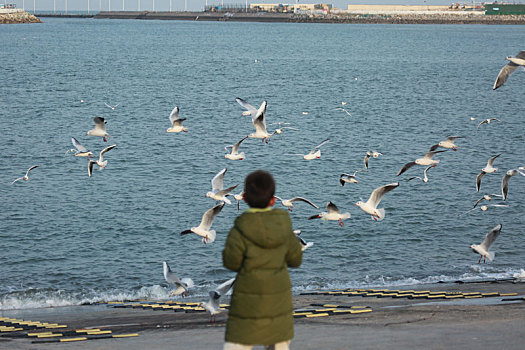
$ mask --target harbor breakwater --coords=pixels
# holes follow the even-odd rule
[[[5,24],[28,23],[41,23],[41,20],[34,15],[29,13],[22,10],[12,9],[14,10],[6,9],[0,9],[0,24]]]
[[[525,16],[519,15],[511,15],[487,16],[482,13],[467,12],[460,13],[416,13],[368,14],[340,13],[334,14],[318,14],[270,13],[256,12],[252,13],[194,12],[154,12],[144,11],[140,12],[124,11],[116,11],[106,12],[97,13],[94,18],[123,19],[166,20],[222,21],[245,22],[283,22],[306,23],[360,23],[413,24],[525,24]]]

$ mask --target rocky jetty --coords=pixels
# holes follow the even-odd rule
[[[35,16],[24,11],[10,11],[8,12],[0,12],[0,24],[6,24],[27,23],[41,23],[41,20]]]

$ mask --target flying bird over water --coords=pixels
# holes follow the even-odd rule
[[[183,231],[179,234],[182,236],[187,234],[194,233],[202,237],[202,242],[205,244],[214,242],[216,237],[216,231],[210,229],[216,216],[220,213],[223,208],[225,204],[221,203],[221,204],[217,205],[210,209],[205,212],[202,217],[201,222],[198,227],[192,227],[191,229]]]
[[[253,125],[255,128],[255,133],[248,134],[248,137],[253,138],[261,139],[268,143],[269,138],[274,134],[268,134],[266,127],[266,119],[265,115],[266,115],[267,102],[263,100],[263,102],[252,120]]]
[[[223,180],[227,169],[225,168],[218,172],[211,181],[212,187],[212,191],[206,193],[206,197],[209,197],[217,201],[222,201],[228,203],[226,204],[231,204],[231,201],[227,197],[231,191],[233,191],[238,185],[233,186],[229,188],[223,190]]]
[[[492,197],[504,197],[501,195],[496,194],[493,194],[489,195],[485,195],[476,201],[472,209],[476,208],[480,202],[481,203],[483,201],[490,201],[494,198]]]
[[[477,175],[476,180],[476,191],[479,192],[480,187],[482,178],[485,174],[492,173],[496,172],[499,169],[493,167],[494,160],[499,157],[501,153],[492,157],[487,161],[487,165],[483,168],[482,167],[481,173]]]
[[[425,183],[428,183],[429,181],[427,174],[428,170],[429,170],[433,167],[431,165],[424,170],[424,174],[423,172],[424,177],[422,178],[418,176],[411,177],[407,179],[407,182],[416,179],[418,179]]]
[[[369,198],[365,204],[363,201],[358,201],[355,205],[361,208],[365,212],[371,215],[373,220],[377,221],[384,220],[385,212],[384,208],[376,209],[381,200],[384,195],[399,186],[399,183],[396,182],[378,187],[372,192]]]
[[[103,137],[104,142],[106,142],[108,137],[110,139],[110,135],[106,133],[106,124],[107,122],[101,117],[95,117],[94,119],[95,127],[87,132],[87,135]]]
[[[184,293],[184,296],[187,296],[188,289],[192,287],[194,284],[192,280],[188,278],[184,278],[181,280],[175,275],[165,260],[163,263],[163,271],[164,277],[166,281],[170,285],[177,287],[170,292],[170,296],[177,295]]]
[[[329,142],[329,139],[327,139],[323,141],[318,145],[316,146],[307,154],[288,154],[291,155],[297,155],[302,156],[304,160],[320,159],[321,157],[321,152],[320,147]]]
[[[489,118],[487,119],[486,119],[482,121],[478,124],[477,128],[478,130],[480,126],[484,124],[490,125],[489,124],[493,121],[503,122],[500,119],[496,118]]]
[[[26,172],[26,174],[22,177],[20,177],[11,182],[11,186],[12,185],[16,182],[21,180],[28,181],[29,179],[29,177],[28,176],[30,171],[40,166],[38,165],[37,165],[30,167]]]
[[[230,145],[225,147],[226,151],[230,151],[228,150],[231,149],[231,153],[225,155],[224,158],[232,160],[242,160],[246,157],[244,152],[239,153],[239,149],[240,145],[248,136],[246,136],[239,141],[234,145]]]
[[[246,111],[242,112],[242,115],[245,116],[250,116],[252,117],[252,121],[255,119],[258,109],[253,106],[242,99],[237,97],[236,100],[242,107],[246,109]]]
[[[301,236],[300,238],[301,232],[301,230],[294,230],[293,232],[297,237],[301,245],[301,249],[303,252],[314,245],[314,242],[306,242]]]
[[[233,278],[221,284],[213,290],[209,292],[209,301],[205,303],[203,302],[199,305],[209,312],[211,316],[210,323],[215,322],[215,316],[224,310],[220,308],[220,298],[228,293],[228,291],[232,288],[236,278]]]
[[[328,202],[326,206],[327,212],[321,212],[320,214],[314,215],[308,218],[309,220],[314,219],[320,218],[322,220],[338,221],[339,225],[343,228],[343,220],[347,219],[351,217],[351,214],[348,212],[344,213],[340,213],[340,211],[337,206],[333,203],[332,202]]]
[[[509,56],[505,58],[510,62],[502,68],[499,73],[493,86],[493,91],[500,87],[506,82],[510,75],[516,71],[520,66],[525,68],[525,51],[521,51],[514,57]]]
[[[476,244],[471,245],[470,247],[475,253],[480,254],[480,258],[477,263],[480,263],[482,258],[483,258],[485,264],[485,258],[487,258],[491,261],[493,261],[495,254],[489,251],[490,248],[493,244],[500,234],[502,227],[501,223],[490,231],[485,237],[481,244],[478,245]]]
[[[434,167],[439,163],[439,160],[434,160],[432,159],[435,154],[443,152],[446,152],[446,150],[441,150],[439,151],[430,151],[425,154],[424,157],[415,160],[415,161],[407,163],[400,169],[396,176],[398,176],[402,174],[410,168],[415,165],[431,166]]]
[[[309,200],[302,197],[295,197],[290,199],[284,200],[277,196],[273,196],[277,199],[280,200],[283,206],[287,208],[291,212],[294,207],[293,203],[296,202],[304,202],[308,204],[317,209],[319,209],[319,207]]]
[[[117,103],[117,104],[113,106],[108,104],[109,103],[104,103],[105,105],[106,106],[112,110],[115,110],[120,104],[121,103]]]
[[[475,210],[479,209],[484,212],[490,209],[491,208],[505,208],[509,207],[509,205],[499,204],[493,204],[491,205],[483,205],[475,207],[464,213],[459,216],[461,216]]]
[[[176,105],[170,114],[169,119],[173,126],[169,128],[165,131],[167,132],[171,132],[178,133],[182,131],[183,132],[188,132],[187,128],[182,126],[182,122],[186,120],[186,118],[179,118],[179,109]]]
[[[92,175],[93,167],[95,164],[98,165],[100,171],[104,169],[107,165],[108,161],[106,159],[104,162],[103,158],[104,154],[117,146],[116,144],[109,146],[100,151],[98,160],[89,160],[88,167],[88,174],[90,178]]]
[[[359,172],[364,172],[368,170],[356,170],[352,175],[345,173],[341,174],[340,177],[339,181],[342,187],[346,183],[358,183],[357,179],[356,178],[356,174]]]
[[[523,176],[525,176],[525,174],[520,171],[515,169],[510,169],[512,170],[508,170],[502,179],[501,186],[502,196],[504,201],[506,201],[508,195],[508,191],[510,178],[514,176],[519,174]]]
[[[244,201],[244,191],[242,191],[238,194],[236,194],[233,196],[234,198],[237,202],[237,210],[239,213],[240,207],[240,203],[243,199]]]
[[[73,137],[72,138],[72,143],[76,149],[74,156],[79,157],[86,157],[91,158],[93,155],[93,153],[89,151],[77,140]]]
[[[370,158],[376,158],[381,155],[383,155],[382,153],[375,151],[367,151],[365,156],[364,159],[365,168],[368,169],[368,163]]]
[[[464,138],[461,136],[449,136],[446,140],[442,141],[435,145],[431,146],[431,147],[429,151],[434,151],[439,147],[448,148],[446,149],[451,149],[454,151],[456,151],[458,147],[458,146],[454,144],[454,141],[459,138]]]

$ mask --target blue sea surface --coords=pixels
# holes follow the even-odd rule
[[[525,234],[525,177],[511,178],[507,206],[467,212],[483,194],[498,193],[504,172],[525,165],[525,115],[524,111],[525,73],[521,68],[498,91],[491,87],[506,58],[524,49],[525,26],[236,23],[45,18],[43,24],[0,25],[0,310],[52,306],[142,297],[167,298],[170,290],[162,275],[162,261],[167,261],[178,276],[193,279],[196,285],[189,295],[204,298],[211,287],[236,275],[222,266],[221,252],[237,211],[236,204],[226,205],[213,224],[218,239],[205,246],[196,235],[179,236],[179,232],[199,225],[202,214],[216,203],[204,194],[210,190],[212,177],[226,167],[225,186],[239,184],[238,193],[247,174],[261,168],[273,173],[280,198],[306,197],[323,208],[319,210],[299,202],[290,216],[305,240],[316,243],[304,253],[302,268],[290,270],[295,293],[311,289],[411,284],[490,277],[508,277],[524,268]],[[267,123],[285,122],[298,129],[273,136],[268,144],[253,138],[240,144],[246,160],[224,160],[225,147],[254,131],[251,120],[234,100],[239,96],[255,106],[267,100]],[[460,135],[458,150],[438,153],[439,165],[428,171],[429,183],[405,179],[423,174],[424,167],[418,165],[396,178],[403,164],[423,156],[429,147],[451,135]],[[379,206],[386,209],[386,218],[378,223],[353,204],[379,186],[398,181],[400,186],[385,196]],[[71,136],[96,154],[110,143],[118,146],[106,154],[107,168],[88,177],[87,160],[64,153],[72,147]],[[468,246],[480,243],[491,229],[501,223],[504,229],[492,248],[497,254],[492,263],[477,264],[478,257]],[[329,200],[353,216],[340,227],[335,221],[306,220],[321,211]],[[368,172],[357,173],[358,184],[339,185],[339,174],[364,169],[363,156],[372,149],[384,155],[370,160]],[[166,133],[172,107],[179,106],[188,133]],[[86,134],[97,115],[106,119],[109,142]],[[484,176],[480,193],[476,193],[475,178],[491,156],[501,153],[494,165],[499,171]],[[328,137],[321,159],[308,161],[289,153],[305,153]],[[9,185],[32,165],[41,165],[29,174],[29,180]],[[503,120],[476,128],[481,120],[494,117]],[[350,115],[337,109],[343,100]],[[120,105],[113,111],[103,104]]]

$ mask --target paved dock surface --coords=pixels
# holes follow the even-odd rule
[[[343,310],[369,308],[372,312],[335,314],[295,319],[295,335],[291,349],[473,349],[499,347],[506,349],[522,349],[525,338],[525,283],[499,282],[493,283],[446,284],[389,288],[396,291],[413,290],[420,293],[411,298],[405,296],[405,292],[370,293],[366,296],[333,293],[328,295],[299,295],[294,297],[295,310],[328,310],[336,304]],[[103,333],[109,330],[115,335],[137,334],[139,336],[56,343],[32,343],[44,340],[24,337],[6,337],[4,332],[0,338],[0,349],[222,349],[226,313],[219,315],[216,323],[210,325],[208,313],[201,312],[174,312],[170,310],[155,311],[150,308],[115,307],[116,304],[92,305],[37,309],[0,311],[0,316],[20,320],[28,320],[67,325],[67,330],[80,329],[96,329]],[[440,300],[438,292],[446,292],[459,297]],[[190,299],[176,299],[177,303],[195,301]],[[500,293],[489,297],[489,293]],[[479,293],[487,295],[482,298]],[[321,307],[312,304],[326,305]]]

